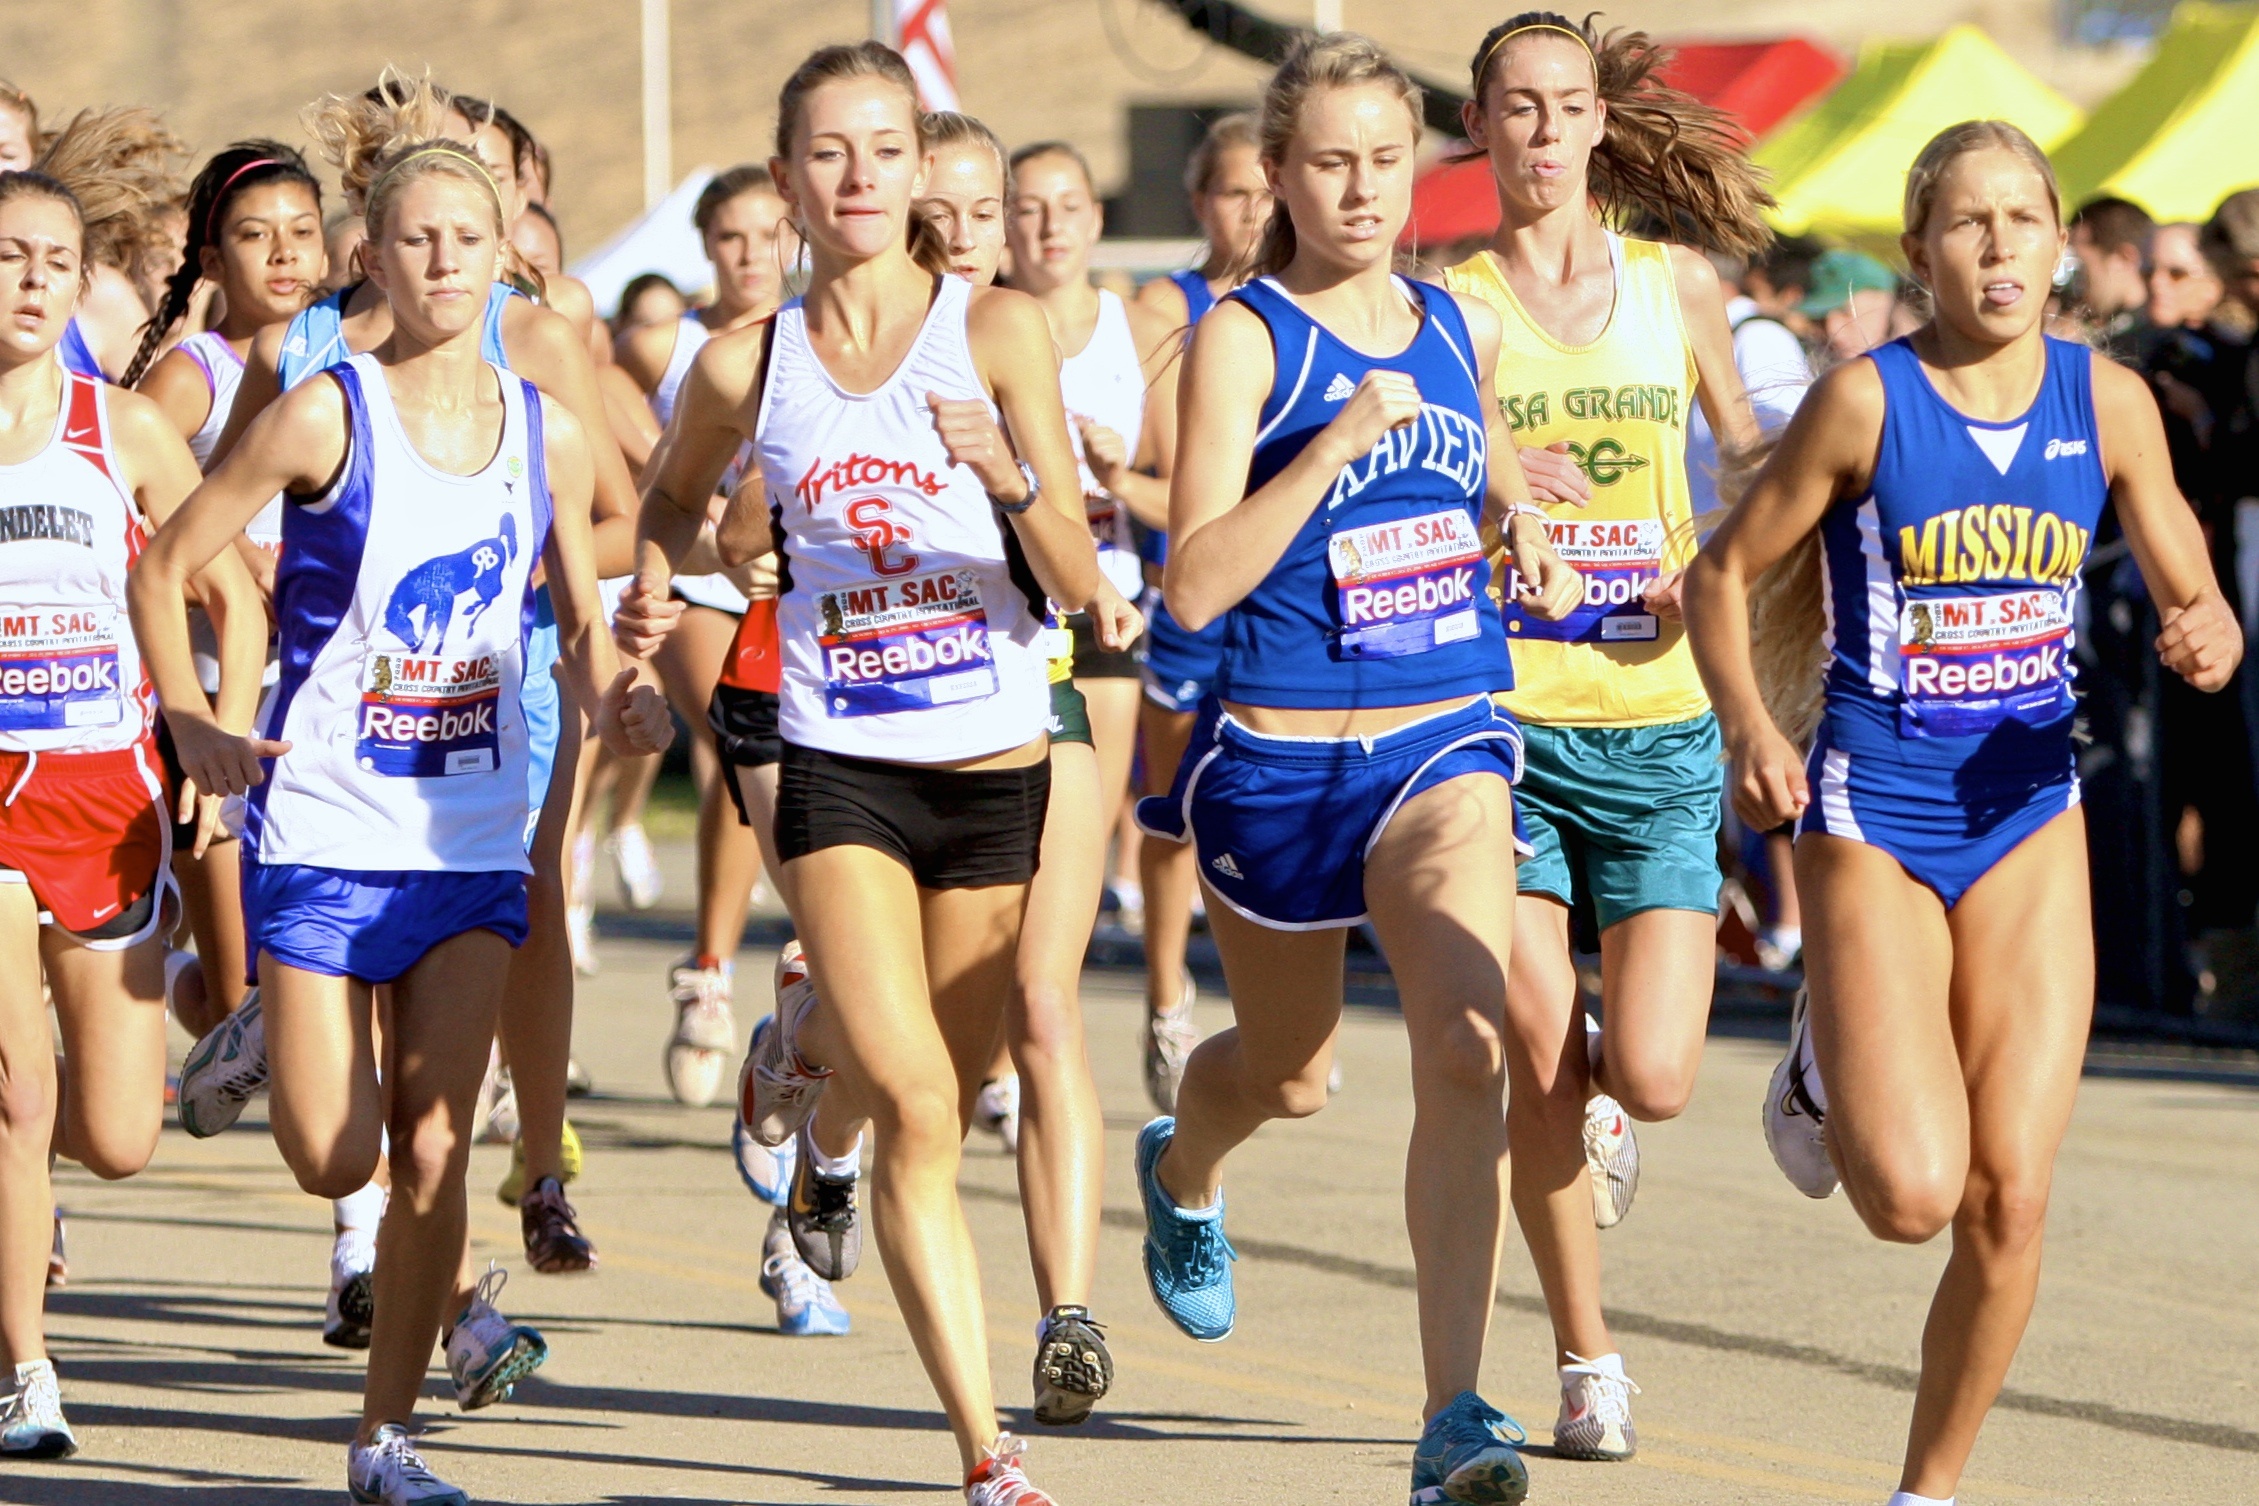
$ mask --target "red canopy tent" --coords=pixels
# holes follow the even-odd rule
[[[1793,111],[1824,93],[1845,75],[1845,65],[1831,53],[1801,37],[1768,41],[1682,44],[1662,76],[1668,83],[1735,116],[1752,142],[1761,138]],[[1480,159],[1432,166],[1415,185],[1412,217],[1403,237],[1405,244],[1439,245],[1494,231],[1499,220],[1495,194],[1487,162]]]

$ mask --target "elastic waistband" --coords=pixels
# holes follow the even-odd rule
[[[1026,765],[989,769],[966,769],[883,760],[836,753],[787,741],[781,742],[781,751],[786,761],[798,760],[807,763],[827,763],[855,772],[908,780],[956,780],[1021,781],[1048,770],[1048,760],[1039,760]]]
[[[29,767],[34,767],[41,778],[63,780],[105,778],[127,773],[139,774],[158,759],[154,743],[146,739],[141,743],[123,749],[89,752],[0,750],[0,784],[11,784]]]
[[[1521,728],[1511,715],[1484,694],[1462,705],[1375,734],[1337,738],[1281,735],[1257,732],[1226,713],[1219,713],[1215,740],[1239,757],[1261,763],[1298,766],[1338,766],[1346,757],[1377,761],[1422,756],[1440,746],[1494,729],[1519,741]]]

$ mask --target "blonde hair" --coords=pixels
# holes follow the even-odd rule
[[[305,121],[327,160],[338,169],[347,204],[361,211],[372,237],[381,229],[392,201],[408,183],[427,176],[450,176],[478,185],[489,201],[501,230],[502,207],[498,186],[471,146],[448,137],[445,127],[450,114],[464,114],[461,106],[427,74],[411,79],[388,65],[373,88],[353,95],[328,95],[308,108]]]
[[[1372,40],[1356,33],[1339,32],[1298,38],[1280,64],[1265,91],[1259,114],[1259,149],[1264,162],[1282,163],[1309,98],[1320,91],[1377,85],[1390,89],[1404,104],[1410,116],[1416,145],[1423,127],[1423,94],[1419,86]],[[1297,254],[1297,235],[1285,201],[1276,201],[1253,260],[1251,276],[1271,275],[1285,268]]]
[[[1732,116],[1660,81],[1655,75],[1674,55],[1640,30],[1621,28],[1600,34],[1589,17],[1581,24],[1549,11],[1527,11],[1504,21],[1485,35],[1472,64],[1472,94],[1479,107],[1509,41],[1522,34],[1563,34],[1582,45],[1594,68],[1596,95],[1606,107],[1606,128],[1590,154],[1586,181],[1603,215],[1620,226],[1647,221],[1671,239],[1686,238],[1704,248],[1747,256],[1763,251],[1774,239],[1763,212],[1774,205],[1761,172],[1748,159],[1744,138]]]
[[[854,44],[836,44],[815,50],[788,76],[779,93],[776,133],[776,156],[789,161],[807,98],[822,85],[859,78],[878,78],[900,89],[908,101],[915,149],[922,156],[931,146],[926,136],[927,115],[919,109],[919,93],[915,76],[899,53],[874,39]],[[936,277],[947,275],[951,261],[946,237],[935,222],[913,204],[907,215],[906,248],[917,265]]]
[[[1211,122],[1201,140],[1187,160],[1184,175],[1185,190],[1188,196],[1197,197],[1211,191],[1221,155],[1232,148],[1260,148],[1260,133],[1257,115],[1249,111],[1239,111],[1222,116]]]
[[[0,107],[14,110],[24,119],[27,139],[31,150],[36,153],[41,149],[42,141],[37,104],[29,94],[9,80],[0,77]]]
[[[1994,119],[1973,119],[1948,127],[1931,138],[1918,155],[1907,173],[1902,204],[1902,222],[1906,235],[1922,236],[1934,207],[1939,185],[1946,171],[1963,156],[1986,150],[2006,150],[2029,164],[2043,179],[2058,225],[2062,223],[2062,200],[2055,172],[2046,154],[2022,129],[2007,121]]]
[[[1006,199],[1012,195],[1014,176],[1010,154],[995,131],[978,118],[956,111],[926,112],[921,123],[925,147],[930,152],[937,152],[945,148],[980,147],[993,153],[998,164]]]
[[[142,107],[80,110],[46,145],[33,169],[67,189],[83,223],[82,261],[129,272],[153,258],[169,258],[175,250],[166,218],[183,197],[187,185],[176,164],[187,155],[186,145],[167,128],[155,111]]]

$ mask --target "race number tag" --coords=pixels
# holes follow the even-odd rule
[[[45,731],[115,725],[123,718],[123,699],[119,682],[117,612],[112,606],[0,608],[0,731]]]
[[[1666,533],[1661,519],[1602,520],[1547,519],[1546,532],[1557,554],[1584,577],[1584,599],[1562,621],[1548,622],[1526,613],[1510,597],[1504,615],[1511,636],[1589,643],[1655,641],[1659,622],[1643,601],[1646,588],[1660,577]]]
[[[998,684],[977,573],[968,569],[906,578],[818,595],[818,640],[825,683],[826,710],[832,717],[856,717],[962,703],[995,694]]]
[[[1481,545],[1474,525],[1464,511],[1453,510],[1340,531],[1328,541],[1328,563],[1336,588],[1341,626],[1339,641],[1342,658],[1386,658],[1420,653],[1479,636],[1478,605],[1485,582]]]
[[[2008,720],[2037,724],[2058,720],[2072,710],[2070,687],[2071,605],[2068,593],[2050,587],[1977,596],[1914,598],[1902,603],[1899,626],[1902,689],[1901,730],[1907,736],[1963,736],[1989,732]]]
[[[502,661],[493,653],[456,657],[380,651],[370,654],[364,665],[356,759],[362,769],[386,777],[429,778],[494,772],[500,767],[498,725]]]

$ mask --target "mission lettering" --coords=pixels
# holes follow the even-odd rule
[[[2005,503],[1942,511],[1916,528],[1908,526],[1898,530],[1901,577],[1906,586],[2021,580],[2045,583],[2067,582],[2080,571],[2091,542],[2091,532],[2050,512]]]

